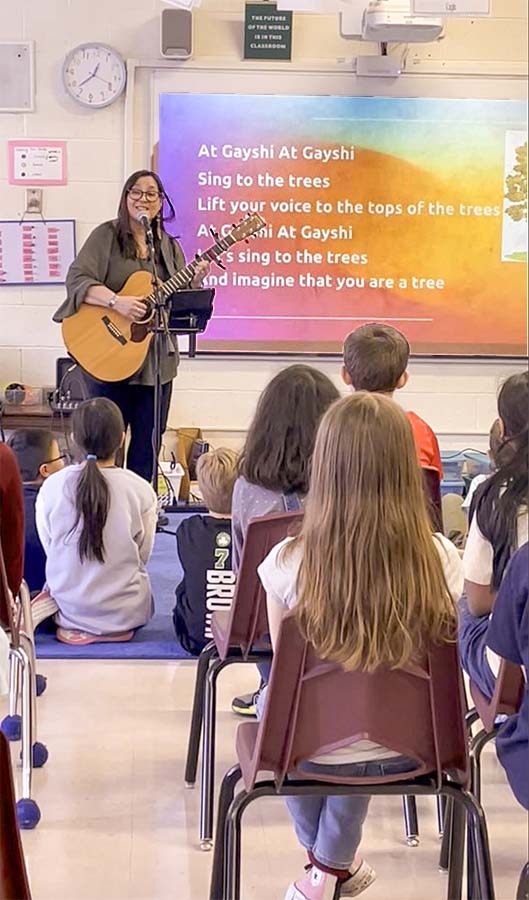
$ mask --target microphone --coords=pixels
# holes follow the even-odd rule
[[[145,230],[146,235],[147,243],[151,244],[155,243],[154,242],[153,234],[150,220],[148,216],[145,212],[141,212],[137,217],[138,221],[142,224]]]

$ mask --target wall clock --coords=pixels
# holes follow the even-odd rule
[[[63,83],[67,92],[73,99],[84,107],[101,108],[108,106],[118,99],[125,87],[126,81],[126,68],[125,63],[119,53],[109,46],[98,42],[92,42],[79,45],[68,54],[64,62],[62,71]]]

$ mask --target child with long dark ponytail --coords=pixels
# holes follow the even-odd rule
[[[85,460],[48,478],[38,496],[36,512],[39,535],[47,554],[46,575],[48,590],[59,608],[54,620],[59,626],[56,637],[67,643],[84,644],[97,641],[128,640],[133,636],[133,629],[145,624],[152,614],[151,586],[145,567],[152,550],[156,524],[156,496],[151,486],[135,473],[115,466],[116,456],[124,441],[124,422],[119,408],[107,398],[96,398],[80,405],[71,417],[74,440]]]
[[[487,648],[488,626],[496,595],[511,557],[528,539],[529,374],[524,372],[510,376],[503,384],[498,396],[499,447],[495,453],[496,472],[477,488],[471,507],[471,523],[463,560],[465,579],[465,595],[460,603],[460,649],[463,666],[471,678],[486,696],[492,697],[499,662]]]

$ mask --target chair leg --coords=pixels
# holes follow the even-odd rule
[[[471,792],[463,789],[456,789],[449,785],[445,785],[444,792],[452,796],[455,802],[455,808],[465,808],[468,828],[473,831],[469,843],[469,848],[475,866],[476,888],[474,892],[476,900],[495,900],[495,895],[489,839],[485,816],[480,803]]]
[[[18,712],[20,692],[20,673],[21,665],[17,655],[13,652],[11,652],[9,662],[9,716],[16,716]]]
[[[526,863],[522,870],[519,881],[517,891],[516,900],[529,900],[529,863]]]
[[[409,795],[403,795],[403,805],[406,834],[406,842],[409,847],[416,847],[419,845],[419,833],[417,809],[415,796]]]
[[[210,666],[206,675],[203,718],[202,739],[202,759],[199,838],[201,850],[208,851],[212,849],[213,843],[215,749],[216,729],[216,684],[218,675],[227,661],[215,660]]]
[[[27,585],[25,581],[23,581],[20,588],[19,594],[19,598],[22,609],[23,622],[24,626],[24,631],[34,644],[34,632],[31,608],[31,596]]]
[[[450,805],[448,835],[448,885],[447,896],[448,900],[461,900],[462,894],[464,863],[465,819],[465,814],[462,805],[450,800]]]
[[[444,835],[445,824],[446,806],[446,799],[443,795],[439,794],[436,799],[437,821],[439,838],[442,839]]]
[[[15,652],[20,662],[22,673],[22,751],[21,755],[22,765],[22,782],[21,797],[17,803],[17,813],[19,824],[22,829],[33,829],[38,823],[41,816],[39,808],[31,796],[32,789],[33,755],[34,704],[35,674],[30,656],[22,643]]]
[[[185,785],[189,788],[195,786],[203,718],[205,685],[207,672],[212,658],[218,655],[214,642],[210,642],[202,651],[199,657],[197,666],[193,704],[185,769]]]
[[[15,650],[11,647],[9,653],[9,698],[8,715],[6,715],[0,724],[0,729],[8,741],[18,741],[21,737],[21,730],[22,726],[21,717],[18,713],[20,692],[20,661]]]
[[[226,856],[225,838],[227,814],[233,800],[236,786],[241,776],[240,766],[235,766],[226,773],[221,784],[218,803],[216,833],[210,888],[209,900],[222,900],[225,880]]]
[[[496,731],[488,732],[483,729],[471,740],[470,749],[471,779],[471,791],[480,804],[481,801],[481,757],[483,750],[488,743],[496,737]]]
[[[443,798],[445,802],[445,809],[444,828],[439,861],[439,870],[443,872],[447,872],[449,868],[451,834],[453,817],[453,802],[451,798]]]

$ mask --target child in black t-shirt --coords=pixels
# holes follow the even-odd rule
[[[237,475],[237,454],[233,450],[222,448],[201,455],[197,463],[197,479],[205,504],[210,511],[208,515],[196,515],[183,520],[177,531],[177,548],[184,575],[176,590],[176,604],[172,614],[176,635],[183,648],[194,655],[198,655],[211,638],[210,622],[214,610],[229,608],[234,595],[235,581],[231,560],[231,508],[233,488]]]

